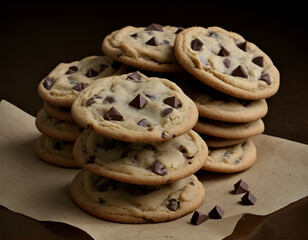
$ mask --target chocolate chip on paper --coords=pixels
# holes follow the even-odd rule
[[[206,215],[198,211],[195,211],[191,219],[191,223],[194,225],[199,225],[207,220],[208,220],[209,217]]]
[[[220,219],[222,218],[224,214],[224,210],[218,206],[216,205],[210,212],[209,214],[209,218],[214,219]]]
[[[234,189],[233,193],[235,194],[239,194],[248,192],[249,187],[248,184],[241,179],[242,180],[240,180],[235,184],[234,185]]]
[[[243,206],[244,205],[254,205],[256,201],[256,197],[250,192],[249,191],[241,198]]]

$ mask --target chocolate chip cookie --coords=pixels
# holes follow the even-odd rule
[[[63,107],[54,105],[49,103],[45,101],[44,100],[43,108],[46,114],[56,119],[71,122],[73,122],[73,119],[71,115],[71,108],[69,107]]]

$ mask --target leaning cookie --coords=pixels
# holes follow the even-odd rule
[[[208,155],[208,150],[206,144],[198,134],[192,130],[180,136],[163,142],[153,143],[133,143],[125,142],[109,138],[98,134],[93,131],[86,129],[76,141],[73,152],[75,158],[83,168],[96,174],[102,176],[123,182],[142,185],[149,185],[166,184],[184,178],[197,172],[204,164]]]
[[[252,140],[248,139],[242,143],[234,145],[229,147],[219,148],[209,148],[209,155],[208,159],[202,169],[207,171],[227,173],[233,173],[242,171],[246,170],[252,166],[256,162],[257,151],[255,146]]]
[[[37,156],[41,159],[46,162],[60,167],[73,168],[81,168],[79,162],[74,159],[73,154],[73,148],[74,142],[69,142],[51,138],[46,136],[47,135],[41,135],[37,141],[36,140],[35,148],[35,152]]]
[[[49,103],[45,101],[44,100],[43,107],[43,108],[46,114],[56,119],[66,121],[73,122],[73,119],[71,115],[71,108],[69,107],[63,107],[54,105]]]
[[[267,98],[275,94],[278,90],[280,82],[280,76],[279,72],[269,57],[253,43],[246,41],[243,37],[236,33],[227,31],[218,27],[211,27],[207,28],[199,27],[191,27],[180,32],[177,36],[174,46],[175,55],[178,61],[184,68],[198,79],[213,88],[232,96],[243,99],[256,100]]]
[[[54,105],[67,107],[71,106],[76,96],[85,88],[99,78],[106,77],[118,74],[121,74],[125,72],[125,66],[113,60],[106,56],[91,56],[83,59],[79,61],[75,61],[70,63],[61,63],[54,69],[39,83],[38,88],[38,93],[42,99]]]
[[[201,182],[193,175],[169,184],[159,185],[135,185],[116,181],[103,177],[94,174],[85,170],[81,170],[73,180],[70,187],[70,194],[74,202],[81,208],[87,212],[97,217],[110,221],[125,223],[146,223],[170,221],[181,217],[197,209],[203,201],[205,196],[205,191]]]
[[[173,50],[174,41],[176,36],[182,29],[177,27],[169,26],[162,26],[158,24],[152,24],[147,27],[139,27],[127,26],[119,30],[114,31],[103,40],[102,47],[102,51],[108,56],[115,60],[123,63],[129,66],[149,71],[162,72],[173,72],[184,71],[177,62],[174,55]]]
[[[183,93],[183,91],[175,84],[169,80],[154,77],[150,78],[138,72],[118,76],[114,76],[97,80],[78,95],[72,106],[72,115],[74,120],[81,126],[85,128],[90,127],[99,134],[112,138],[124,141],[133,142],[157,142],[167,140],[183,134],[192,128],[198,120],[198,111],[193,101]]]

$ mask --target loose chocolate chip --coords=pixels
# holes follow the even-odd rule
[[[156,161],[155,161],[153,165],[153,172],[159,175],[164,176],[168,173],[168,170],[164,168],[164,167],[160,162]]]
[[[85,89],[88,85],[87,83],[82,83],[82,82],[77,84],[72,88],[75,90],[79,92]]]
[[[102,143],[101,143],[99,147],[105,150],[106,151],[111,150],[109,149],[114,149],[116,146],[114,142],[111,141],[113,140],[104,139]]]
[[[135,33],[129,36],[132,36],[130,37],[137,38],[137,33]]]
[[[170,198],[169,203],[167,206],[168,209],[172,211],[176,211],[179,207],[179,202],[175,199],[171,199]]]
[[[93,156],[88,156],[88,158],[87,158],[85,163],[88,164],[94,164],[95,162],[96,156],[92,155]]]
[[[43,87],[44,85],[45,89],[50,90],[54,83],[53,79],[51,78],[46,78],[44,82],[43,83]]]
[[[259,80],[263,80],[264,81],[269,85],[271,84],[271,82],[270,78],[268,74],[262,74]]]
[[[163,30],[163,26],[159,24],[152,23],[151,25],[150,23],[150,25],[146,27],[145,31],[161,31],[162,32]]]
[[[87,77],[91,78],[97,76],[99,73],[94,70],[91,68],[89,68],[86,74]]]
[[[158,46],[159,44],[159,43],[156,37],[155,36],[153,37],[145,43],[148,45],[153,46]]]
[[[237,47],[246,52],[247,50],[247,42],[246,41],[238,44],[237,43]]]
[[[202,41],[198,39],[194,39],[191,43],[191,48],[195,51],[200,51],[202,49],[203,43]]]
[[[241,198],[243,206],[244,205],[254,205],[256,201],[256,199],[254,195],[250,192],[249,191]]]
[[[74,73],[78,71],[78,67],[76,66],[71,66],[65,74],[70,74]]]
[[[223,217],[224,213],[223,208],[222,210],[219,206],[215,206],[210,212],[209,214],[209,218],[216,219],[221,219]]]
[[[160,98],[158,96],[147,94],[145,94],[146,97],[153,101],[157,100]]]
[[[176,96],[172,96],[174,97],[170,97],[163,100],[164,103],[174,108],[177,108],[181,106],[181,105]]]
[[[241,179],[242,180],[240,180],[235,184],[234,185],[234,189],[233,193],[235,194],[239,194],[248,192],[248,188],[249,188],[248,184]]]
[[[142,127],[149,127],[150,125],[149,121],[146,119],[144,118],[142,119],[136,124]]]
[[[110,104],[115,102],[115,99],[113,97],[109,97],[107,96],[103,101],[103,103],[110,103]]]
[[[210,37],[217,39],[218,37],[218,33],[214,31],[211,31],[209,34]]]
[[[161,112],[161,116],[164,117],[165,117],[170,114],[173,110],[173,108],[167,108],[165,109]]]
[[[129,104],[129,105],[138,109],[140,109],[144,107],[147,103],[147,100],[140,94],[138,94]]]
[[[227,49],[222,46],[221,47],[221,48],[219,52],[218,53],[219,56],[229,56],[230,54],[230,53]]]
[[[229,68],[231,63],[229,59],[227,58],[225,58],[223,62],[224,66],[227,68]]]
[[[245,71],[241,65],[240,65],[232,72],[232,76],[235,76],[244,78],[248,78],[248,75]]]
[[[139,72],[134,72],[130,74],[129,74],[126,79],[127,80],[132,80],[138,82],[142,79],[142,78]]]
[[[123,116],[113,107],[112,107],[104,114],[103,118],[106,120],[122,121],[123,120]]]
[[[261,67],[265,66],[264,65],[264,60],[263,56],[258,56],[260,57],[256,57],[252,59],[252,62]]]
[[[207,221],[209,217],[206,215],[200,212],[196,211],[195,211],[191,219],[191,223],[194,225],[198,225],[206,221],[206,219]]]
[[[179,27],[175,33],[176,34],[177,34],[183,31],[185,29],[183,27]]]

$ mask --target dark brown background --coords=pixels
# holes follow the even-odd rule
[[[101,55],[101,43],[104,37],[111,32],[126,25],[146,26],[154,22],[164,25],[170,25],[186,27],[197,25],[206,27],[216,25],[241,34],[248,40],[256,44],[271,57],[281,74],[281,86],[278,93],[268,100],[269,111],[264,120],[266,128],[264,133],[308,144],[308,102],[306,98],[308,87],[308,81],[306,74],[308,50],[307,46],[308,38],[306,23],[305,8],[293,1],[276,5],[263,1],[254,2],[254,6],[248,2],[232,1],[216,4],[206,2],[188,0],[175,2],[147,1],[117,1],[82,3],[75,1],[71,1],[47,3],[2,3],[0,13],[0,34],[1,58],[0,99],[5,99],[34,116],[43,104],[36,91],[37,84],[59,63],[74,61],[90,55]]]

